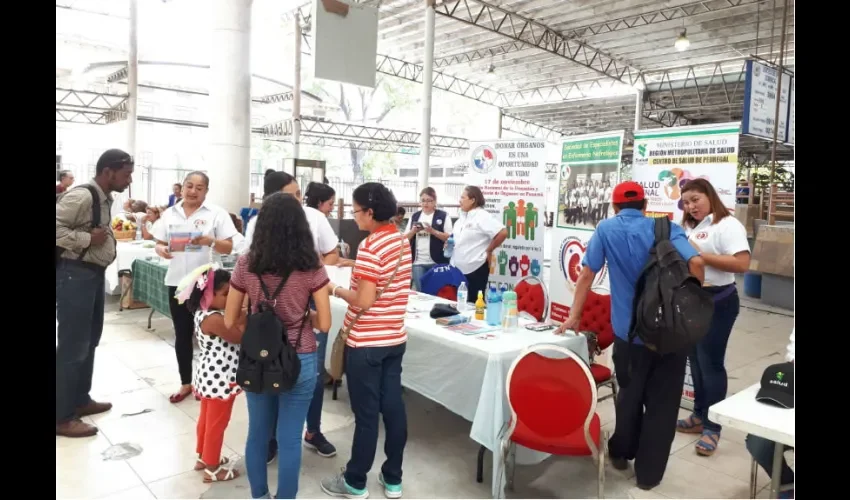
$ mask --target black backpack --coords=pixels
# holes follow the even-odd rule
[[[629,333],[629,343],[638,336],[649,349],[662,355],[685,351],[692,347],[708,333],[711,324],[714,308],[713,296],[703,289],[698,279],[690,274],[687,264],[670,241],[670,220],[666,217],[655,218],[655,243],[648,260],[636,284],[631,327]]]
[[[99,195],[94,187],[89,184],[85,184],[76,188],[84,188],[88,189],[92,197],[92,228],[98,227],[101,222],[101,215]],[[62,254],[66,249],[57,245],[55,248],[55,265],[58,269]],[[85,248],[79,255],[78,260],[82,260],[90,248]],[[61,193],[56,196],[56,204],[59,200],[65,193]]]
[[[300,333],[309,314],[309,299],[302,322],[296,346],[289,344],[286,326],[273,309],[276,299],[289,276],[284,276],[273,295],[269,296],[268,289],[259,274],[258,276],[265,300],[260,302],[256,313],[251,313],[251,305],[249,300],[246,328],[242,338],[236,377],[236,381],[244,391],[255,393],[275,394],[290,390],[296,383],[300,374],[301,364],[296,351],[301,339]]]

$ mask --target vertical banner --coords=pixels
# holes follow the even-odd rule
[[[541,275],[544,258],[544,215],[546,172],[546,143],[542,141],[522,140],[498,140],[483,142],[470,142],[470,162],[465,181],[480,188],[485,198],[485,208],[491,215],[504,224],[508,231],[508,236],[502,246],[494,252],[490,265],[490,283],[500,286],[504,284],[511,288],[522,278]]]
[[[731,211],[735,210],[740,123],[728,123],[708,126],[678,127],[671,129],[658,129],[635,132],[632,178],[644,187],[648,201],[647,215],[657,217],[668,217],[677,224],[681,221],[683,213],[681,189],[690,179],[705,178],[712,184],[725,206]],[[690,367],[688,363],[683,386],[681,407],[693,410],[694,390]]]
[[[552,261],[550,269],[551,319],[560,322],[566,319],[572,304],[575,287],[581,268],[581,263],[588,242],[599,222],[613,215],[613,209],[610,202],[613,188],[618,183],[618,172],[621,161],[624,131],[568,137],[563,143],[560,166],[557,179],[558,193],[552,242]],[[592,290],[597,293],[609,294],[607,267],[597,274]]]
[[[705,177],[712,184],[726,207],[734,213],[740,127],[740,123],[727,123],[708,126],[678,127],[670,129],[657,129],[635,132],[632,178],[644,187],[648,201],[647,215],[655,217],[667,216],[674,222],[681,222],[683,211],[681,189],[688,180]]]

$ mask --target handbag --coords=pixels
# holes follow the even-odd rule
[[[360,310],[348,326],[340,328],[332,346],[330,368],[328,373],[334,381],[340,380],[344,372],[344,355],[347,339],[351,329],[355,324],[369,308]],[[380,298],[387,288],[393,281],[400,267],[403,257],[405,245],[403,236],[402,234],[399,259],[391,276],[386,285],[382,289],[377,292],[376,301]]]

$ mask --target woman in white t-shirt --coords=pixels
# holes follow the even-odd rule
[[[421,278],[437,264],[446,264],[449,260],[443,254],[444,243],[452,232],[452,220],[445,211],[436,209],[436,191],[431,187],[425,187],[420,194],[420,202],[421,210],[414,213],[408,221],[405,231],[405,237],[410,240],[413,257],[412,285],[415,290],[421,291]]]
[[[707,418],[709,407],[726,398],[728,381],[724,362],[727,344],[739,311],[740,304],[735,282],[735,274],[747,272],[750,261],[750,250],[745,228],[726,208],[711,184],[706,179],[695,179],[686,183],[682,190],[684,213],[682,224],[691,243],[705,262],[705,272],[704,289],[712,293],[714,297],[714,312],[709,332],[688,355],[694,388],[694,410],[691,416],[677,422],[677,431],[687,433],[701,433],[701,437],[696,444],[697,455],[710,456],[716,451],[720,437],[721,426]]]
[[[507,230],[503,224],[484,209],[485,201],[483,194],[477,186],[465,186],[460,198],[460,215],[454,226],[453,234],[455,245],[451,260],[451,265],[455,266],[465,275],[468,285],[468,301],[475,302],[479,291],[485,292],[489,278],[491,257],[495,249],[501,246],[508,234]]]
[[[180,304],[175,297],[177,287],[183,279],[200,266],[210,262],[214,254],[230,254],[234,246],[233,239],[238,233],[227,211],[206,201],[209,188],[209,177],[202,171],[188,173],[183,183],[182,200],[163,212],[160,221],[152,226],[151,232],[156,242],[156,253],[161,257],[170,261],[164,281],[169,290],[169,307],[175,332],[175,348],[181,381],[181,388],[168,399],[173,403],[178,403],[192,393],[192,370],[194,325],[193,315],[184,304]],[[179,241],[184,233],[190,239]]]

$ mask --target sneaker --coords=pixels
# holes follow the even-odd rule
[[[379,483],[384,486],[384,493],[386,498],[391,499],[398,499],[402,497],[402,484],[397,484],[395,485],[386,483],[384,479],[383,473],[379,473]]]
[[[306,434],[303,440],[303,445],[305,448],[315,450],[317,454],[323,457],[332,457],[336,455],[337,451],[335,447],[330,443],[326,439],[321,432],[315,432],[311,438],[307,438]]]
[[[276,439],[272,439],[269,444],[269,447],[267,460],[267,464],[271,464],[275,459],[277,455],[278,449],[278,444]]]
[[[352,499],[366,499],[369,497],[369,493],[367,489],[356,489],[347,484],[344,477],[344,469],[338,475],[321,480],[320,484],[323,491],[330,496]]]

